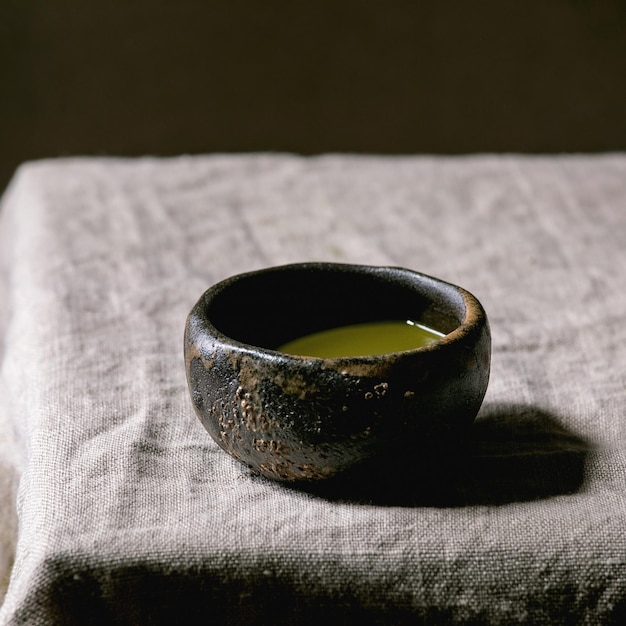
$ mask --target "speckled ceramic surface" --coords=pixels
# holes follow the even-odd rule
[[[205,292],[188,316],[185,337],[185,354],[188,382],[194,407],[205,428],[223,449],[261,475],[284,481],[308,481],[329,478],[376,456],[411,454],[428,445],[462,435],[475,418],[487,388],[490,365],[490,334],[486,315],[480,303],[465,290],[417,272],[399,268],[319,263],[306,263],[266,269],[228,278]],[[443,338],[423,348],[375,356],[327,359],[287,355],[275,349],[287,340],[320,330],[352,323],[383,319],[417,319],[447,334]]]

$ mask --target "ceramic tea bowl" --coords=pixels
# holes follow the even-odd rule
[[[223,449],[255,472],[280,481],[318,481],[338,475],[362,463],[405,455],[417,455],[431,446],[463,437],[473,422],[486,392],[490,367],[490,332],[486,315],[479,301],[464,289],[408,269],[326,263],[303,263],[270,268],[230,277],[207,290],[192,309],[186,323],[184,346],[188,384],[194,409],[209,434]],[[361,322],[412,319],[443,332],[444,336],[425,347],[371,356],[324,358],[291,355],[276,350],[287,341],[322,330]]]

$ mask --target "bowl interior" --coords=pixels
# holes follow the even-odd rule
[[[335,327],[365,322],[388,320],[413,320],[446,334],[450,333],[465,321],[466,307],[463,296],[457,287],[425,275],[400,268],[392,268],[314,263],[278,267],[236,276],[220,283],[208,291],[204,303],[204,314],[208,322],[223,335],[242,343],[271,349],[300,336]]]

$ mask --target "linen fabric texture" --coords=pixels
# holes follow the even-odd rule
[[[152,159],[63,159],[22,165],[5,194],[0,211],[4,265],[4,351],[0,381],[0,412],[7,471],[20,476],[16,558],[0,618],[1,625],[108,624],[172,624],[186,614],[185,623],[256,624],[317,624],[323,618],[346,624],[448,624],[619,623],[626,617],[626,161],[622,154],[552,156],[390,157],[334,155],[307,158],[277,153]],[[461,285],[478,297],[489,315],[493,341],[491,381],[471,435],[453,454],[411,459],[336,492],[298,490],[255,476],[216,446],[193,413],[185,380],[182,339],[186,315],[205,289],[229,275],[269,266],[308,260],[403,266]],[[11,488],[2,509],[14,509]],[[250,302],[250,316],[264,302]]]

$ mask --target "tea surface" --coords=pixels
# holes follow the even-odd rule
[[[301,337],[286,343],[279,347],[279,351],[295,355],[328,358],[375,355],[414,349],[422,347],[441,338],[444,334],[412,321],[392,320],[357,324],[329,329]]]

